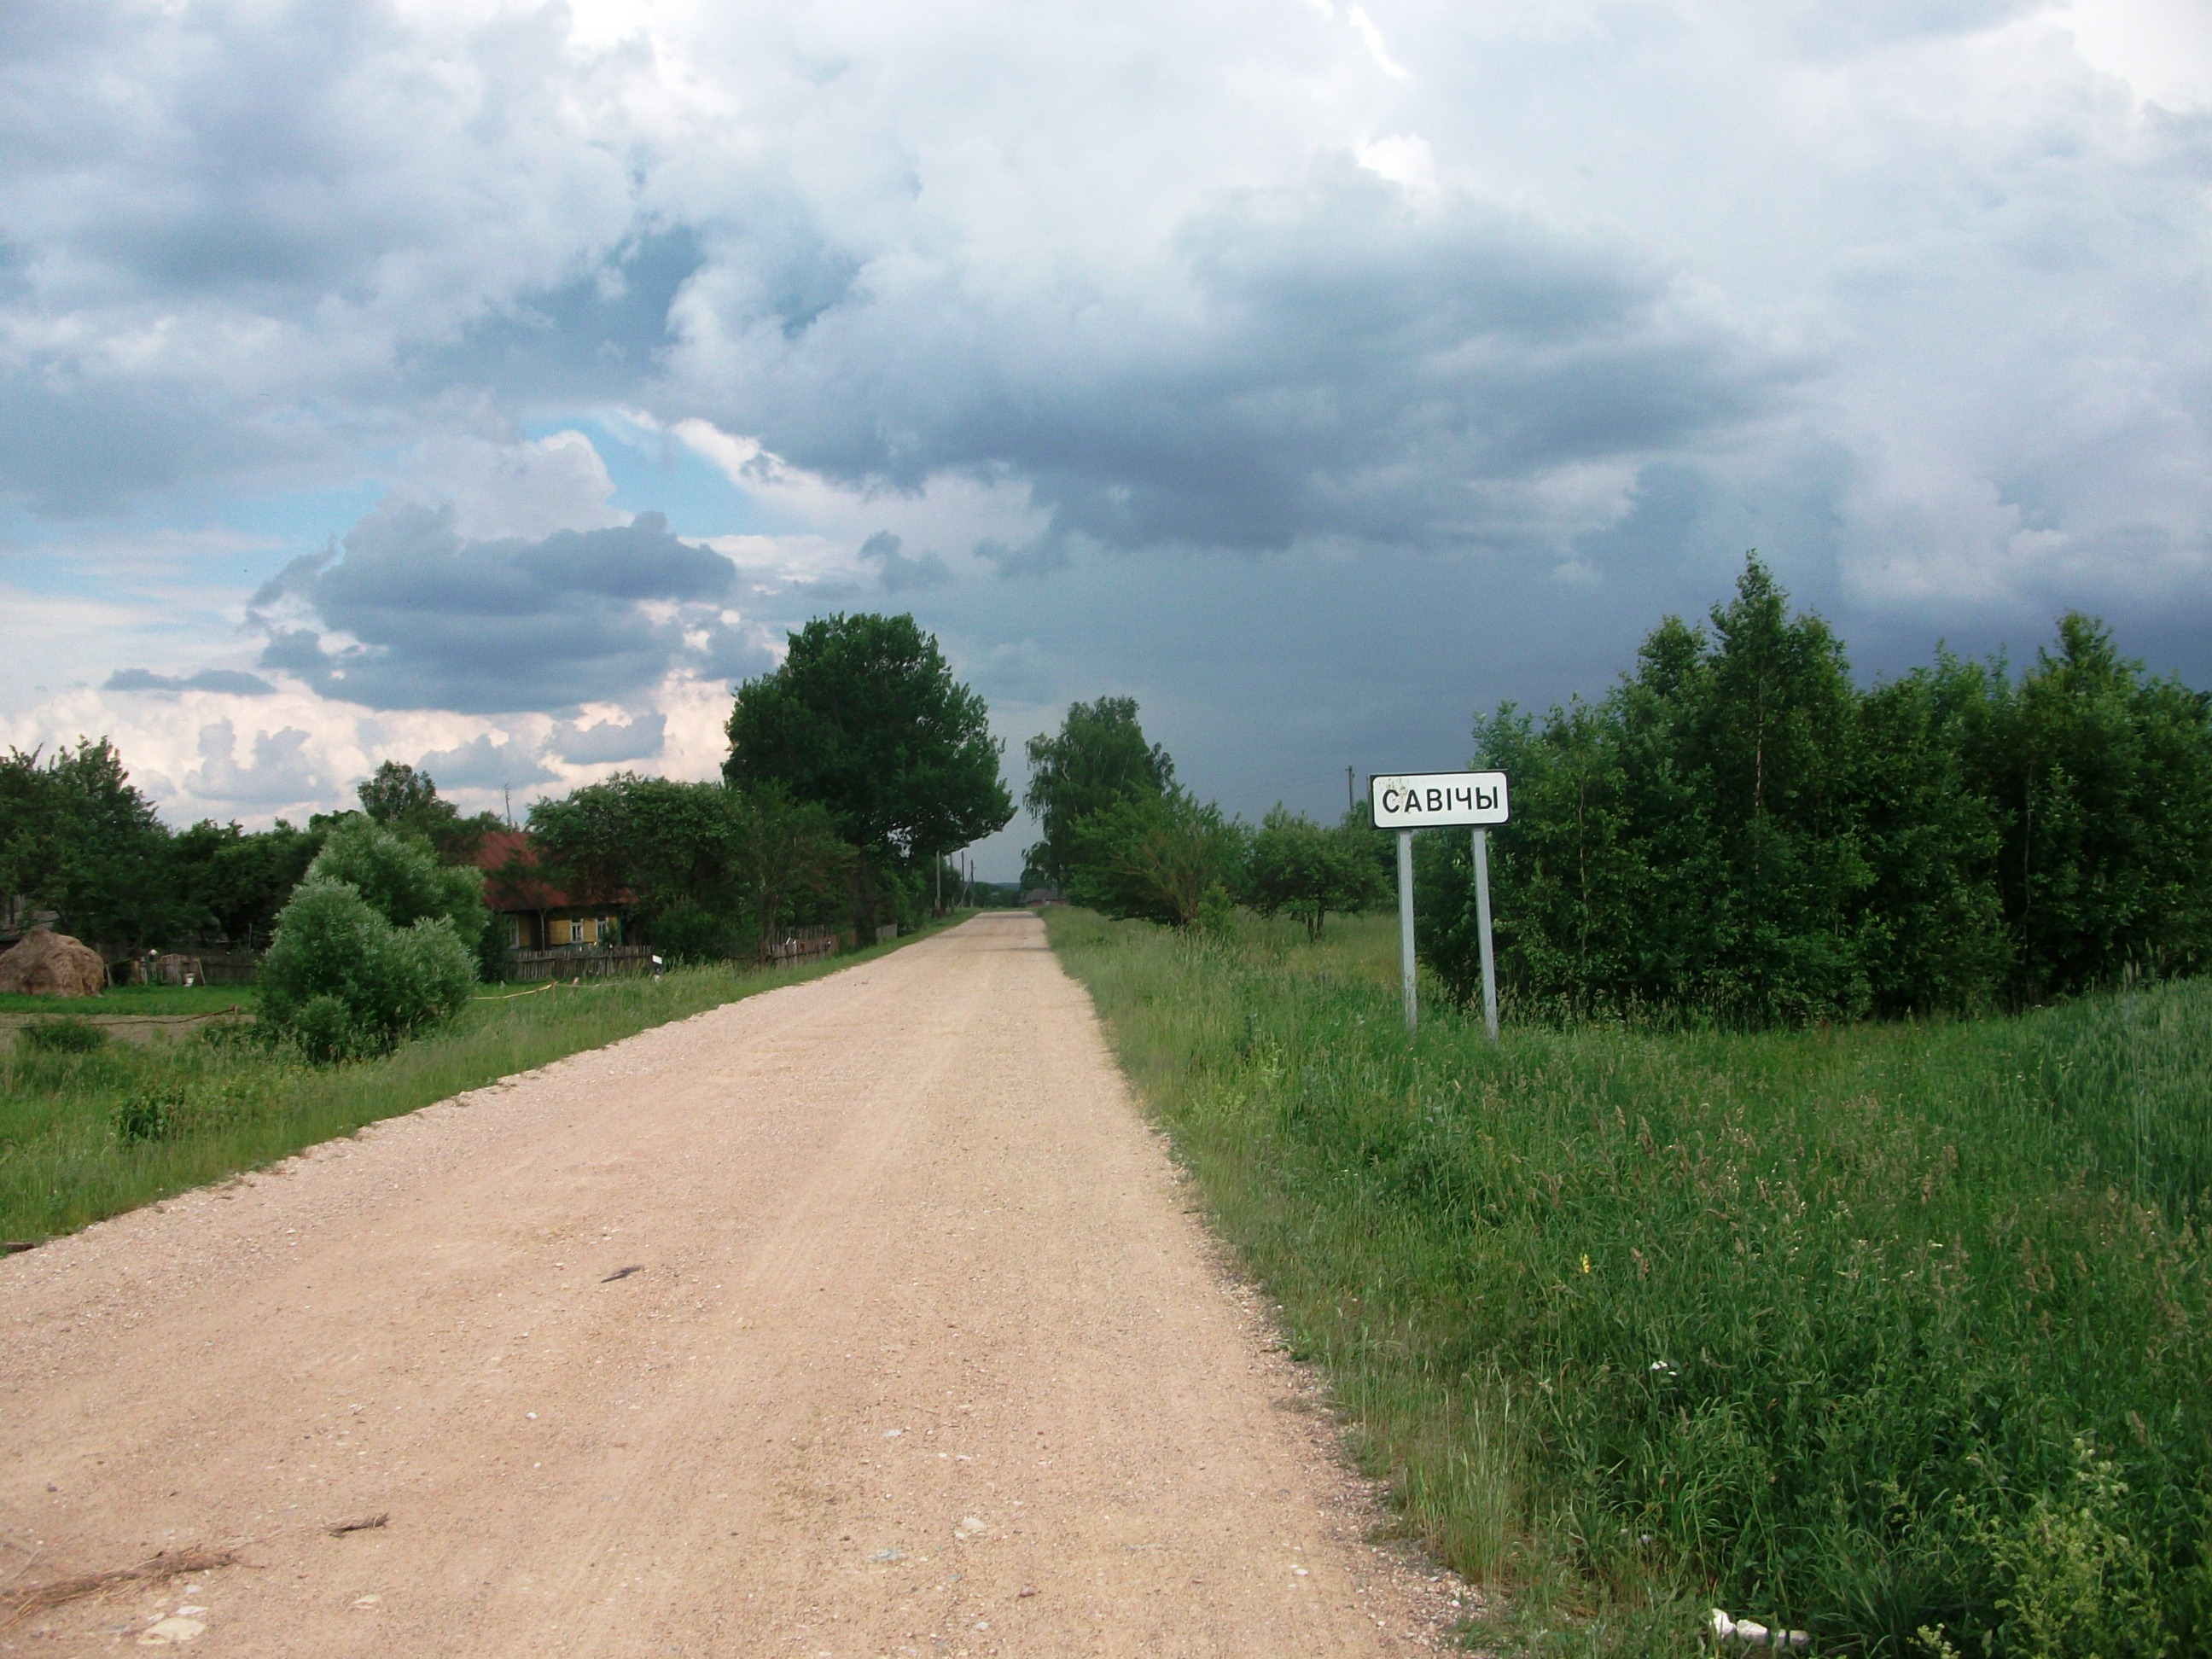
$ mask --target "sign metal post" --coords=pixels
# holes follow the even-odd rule
[[[1370,819],[1376,828],[1396,830],[1401,981],[1406,1029],[1413,1033],[1418,1024],[1412,836],[1417,828],[1473,826],[1472,846],[1486,1029],[1493,1042],[1499,1035],[1488,875],[1486,829],[1509,821],[1507,781],[1502,771],[1376,775],[1370,778]]]
[[[1418,1018],[1412,849],[1413,830],[1401,829],[1397,834],[1397,864],[1402,1000],[1405,1026],[1409,1034],[1417,1030]]]
[[[1480,940],[1480,955],[1486,1029],[1490,1040],[1495,1042],[1498,1036],[1498,1020],[1488,874],[1487,830],[1478,826],[1472,830],[1472,849]]]

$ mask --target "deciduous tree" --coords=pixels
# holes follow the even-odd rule
[[[167,832],[149,799],[131,782],[119,754],[106,738],[82,740],[42,761],[38,752],[11,751],[0,763],[0,901],[20,897],[30,909],[57,912],[59,930],[118,951],[131,952],[162,942],[194,924],[191,907],[170,878]]]
[[[1327,914],[1358,911],[1376,903],[1382,896],[1379,872],[1370,846],[1376,833],[1354,821],[1327,828],[1302,815],[1292,815],[1279,803],[1267,814],[1251,841],[1245,888],[1254,908],[1268,915],[1285,910],[1304,923],[1310,939],[1321,935]]]
[[[1059,732],[1031,738],[1025,748],[1031,775],[1024,803],[1040,824],[1041,838],[1025,854],[1026,862],[1054,887],[1066,888],[1075,854],[1075,831],[1086,818],[1123,800],[1162,797],[1175,785],[1174,763],[1163,746],[1148,743],[1138,719],[1138,705],[1133,698],[1110,696],[1071,705]]]
[[[1087,817],[1076,827],[1068,898],[1112,916],[1149,920],[1182,927],[1200,921],[1209,902],[1222,907],[1237,891],[1245,856],[1245,832],[1212,803],[1202,803],[1177,786],[1161,794],[1128,797]]]
[[[971,843],[1004,827],[1014,808],[1000,773],[1001,744],[991,736],[984,699],[955,678],[934,638],[919,629],[911,616],[839,615],[816,619],[790,636],[789,653],[779,670],[739,687],[727,727],[731,744],[725,779],[746,787],[780,783],[797,799],[826,808],[840,836],[855,848],[855,921],[864,942],[875,937],[877,872]]]

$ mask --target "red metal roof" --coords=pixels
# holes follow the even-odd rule
[[[478,848],[474,862],[485,872],[484,902],[495,912],[548,910],[628,902],[632,896],[620,891],[607,896],[572,896],[537,875],[538,857],[527,831],[503,830],[488,833]]]

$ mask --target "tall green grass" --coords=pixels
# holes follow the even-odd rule
[[[1401,1030],[1387,921],[1338,924],[1319,948],[1254,921],[1213,941],[1066,911],[1050,916],[1054,947],[1095,996],[1121,1058],[1206,1189],[1219,1224],[1282,1304],[1294,1343],[1322,1361],[1413,1529],[1455,1566],[1510,1591],[1485,1640],[1534,1652],[1691,1652],[1709,1607],[1813,1633],[1824,1653],[2138,1656],[2212,1652],[2212,984],[2182,984],[2077,1002],[2018,1018],[1750,1035],[1511,1027],[1494,1049],[1467,1018],[1431,1010],[1416,1039]]]
[[[784,983],[814,977],[911,941],[908,939],[795,969],[691,967],[653,978],[599,979],[572,985],[488,988],[451,1022],[377,1060],[311,1067],[290,1047],[263,1045],[234,1025],[147,1045],[106,1040],[88,1049],[0,1034],[0,1239],[38,1240],[222,1177],[497,1079]]]

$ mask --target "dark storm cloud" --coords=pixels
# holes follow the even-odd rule
[[[991,327],[941,293],[909,294],[896,307],[856,295],[783,349],[768,346],[730,419],[793,459],[847,481],[912,484],[947,468],[1025,476],[1060,532],[1077,532],[1112,547],[1282,548],[1302,536],[1340,536],[1417,546],[1510,542],[1549,529],[1505,495],[1512,486],[1562,467],[1626,460],[1724,439],[1773,407],[1803,368],[1685,301],[1672,271],[1632,250],[1457,195],[1428,206],[1341,157],[1293,187],[1231,192],[1184,225],[1174,248],[1188,313],[1165,328],[1133,313],[1111,349],[1070,360],[1053,319],[1017,315]],[[1048,542],[1025,556],[994,544],[977,551],[1009,574],[1051,566]]]
[[[998,538],[986,538],[977,543],[973,550],[975,557],[995,568],[997,575],[1007,579],[1042,576],[1067,568],[1073,561],[1066,536],[1049,534],[1030,539],[1016,548]]]
[[[446,74],[425,73],[423,33],[375,0],[332,0],[332,3],[272,8],[193,7],[156,12],[99,5],[56,7],[36,32],[38,48],[9,58],[0,121],[0,171],[24,213],[63,227],[76,282],[107,297],[157,294],[173,304],[204,294],[249,300],[264,314],[294,314],[334,300],[356,306],[368,297],[376,260],[442,244],[471,223],[492,234],[476,184],[486,161],[511,179],[540,133],[566,58],[564,21],[549,8],[447,38]]]
[[[685,653],[684,633],[703,606],[716,606],[733,591],[736,574],[726,558],[676,538],[656,513],[616,529],[556,532],[537,541],[464,542],[454,533],[451,511],[387,502],[358,524],[337,549],[296,560],[255,595],[250,613],[270,631],[261,665],[296,674],[325,694],[382,708],[436,708],[483,713],[553,708],[623,697],[658,682]],[[295,608],[320,624],[320,629],[284,625]],[[350,636],[351,644],[329,641],[330,631]]]
[[[247,696],[273,695],[274,688],[265,680],[252,673],[227,670],[203,670],[186,677],[167,676],[143,669],[129,669],[115,672],[103,684],[102,690],[170,696],[187,690]]]
[[[778,659],[769,645],[768,634],[757,627],[732,627],[715,621],[704,626],[705,643],[696,659],[696,670],[702,678],[739,683],[775,671]]]

